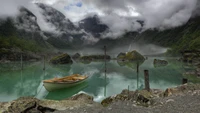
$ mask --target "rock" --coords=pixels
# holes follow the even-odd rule
[[[134,61],[142,61],[146,59],[139,53],[135,50],[130,52],[129,52],[125,54],[126,53],[120,53],[117,57],[118,60],[122,60],[125,61],[123,60]]]
[[[125,101],[129,100],[134,101],[140,105],[144,106],[148,106],[149,104],[148,102],[152,103],[150,101],[153,96],[153,94],[152,93],[147,91],[148,90],[133,91],[123,90],[122,93],[118,94],[115,96],[111,96],[103,100],[101,103],[103,106],[107,106],[112,103],[116,101]]]
[[[79,59],[79,58],[82,56],[78,53],[75,54],[71,57],[75,60]]]
[[[181,95],[188,92],[192,91],[192,92],[196,90],[200,90],[200,84],[183,84],[185,85],[181,85],[177,87],[171,88],[167,88],[164,93],[163,95],[165,96],[163,97],[167,97],[173,95]]]
[[[164,60],[154,59],[154,62],[153,63],[155,67],[165,66],[168,65],[168,62]]]
[[[109,97],[105,99],[101,102],[101,106],[102,104],[105,108],[106,107],[114,101],[115,100],[111,97]]]
[[[146,90],[139,90],[141,91],[136,91],[134,95],[135,96],[135,100],[141,103],[145,103],[145,104],[149,102],[152,97],[153,97],[151,92],[149,92]]]
[[[55,64],[71,64],[74,62],[70,59],[72,58],[66,53],[67,54],[63,54],[55,57],[50,60],[50,63]]]
[[[11,102],[7,102],[3,103],[0,102],[0,112],[7,113],[40,113],[53,112],[56,110],[70,110],[82,107],[86,107],[90,106],[90,107],[94,106],[99,107],[101,108],[100,104],[93,101],[93,97],[86,94],[80,93],[82,94],[78,94],[70,98],[63,100],[59,101],[55,100],[39,100],[35,98],[31,97],[22,97],[18,99]]]
[[[56,110],[51,108],[41,106],[40,104],[39,106],[39,101],[41,101],[35,98],[29,97],[22,97],[18,99],[11,102],[10,106],[8,106],[7,110],[3,111],[6,113],[25,113],[29,112],[34,113],[34,112],[39,113],[48,112],[46,111],[52,112]]]

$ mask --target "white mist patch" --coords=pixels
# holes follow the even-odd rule
[[[145,44],[147,45],[143,44],[144,45],[140,44],[142,45],[136,44],[132,44],[125,46],[112,49],[108,51],[109,53],[114,54],[115,54],[116,57],[121,51],[123,53],[135,50],[142,54],[143,55],[154,55],[164,53],[166,52],[168,48],[163,47],[151,44]]]
[[[136,23],[137,19],[136,18],[126,17],[120,16],[116,14],[111,14],[104,16],[100,17],[100,21],[101,20],[103,24],[105,24],[109,27],[109,31],[108,31],[102,35],[103,38],[110,37],[115,39],[116,38],[117,38],[122,35],[126,32],[134,31],[138,31],[142,26],[137,22]]]

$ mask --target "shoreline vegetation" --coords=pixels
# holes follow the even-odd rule
[[[77,113],[85,112],[90,113],[103,112],[107,112],[116,113],[118,108],[120,113],[125,112],[127,113],[132,112],[141,112],[139,113],[152,112],[152,113],[159,112],[165,110],[165,112],[183,112],[181,113],[188,112],[193,113],[198,112],[200,103],[198,101],[200,98],[200,84],[196,84],[188,83],[190,84],[185,84],[175,87],[171,88],[167,88],[165,91],[157,89],[152,89],[148,92],[147,90],[142,90],[130,91],[125,89],[119,94],[108,97],[99,103],[93,101],[93,97],[83,93],[75,95],[69,98],[60,101],[52,100],[41,100],[31,97],[21,97],[17,99],[10,102],[0,102],[0,112],[2,113],[35,112],[51,112],[64,113],[66,112]]]

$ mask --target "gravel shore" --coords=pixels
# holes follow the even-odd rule
[[[146,107],[137,105],[137,102],[129,100],[119,100],[112,103],[109,106],[105,107],[98,107],[100,106],[92,107],[82,107],[74,109],[67,110],[61,111],[55,111],[55,113],[199,113],[200,111],[200,90],[192,90],[194,91],[189,90],[188,91],[180,92],[176,94],[166,97],[162,97],[156,98],[153,100],[156,104],[152,106]]]
[[[151,91],[143,90],[133,91],[129,91],[126,89],[121,92],[121,93],[114,96],[109,97],[105,99],[100,103],[94,102],[93,97],[86,94],[78,94],[70,98],[61,101],[49,100],[39,100],[35,98],[31,97],[22,97],[16,100],[9,102],[0,103],[0,113],[53,113],[51,112],[58,113],[200,113],[200,84],[186,84],[172,88],[169,88],[164,91],[156,89],[151,89]]]

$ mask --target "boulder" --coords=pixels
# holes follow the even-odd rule
[[[11,102],[10,105],[6,106],[8,107],[3,109],[5,110],[4,113],[28,113],[28,112],[32,113],[34,112],[39,113],[48,112],[52,112],[56,110],[51,108],[41,106],[39,103],[40,100],[36,99],[37,98],[27,97],[22,97],[18,99]]]
[[[148,106],[148,103],[150,103],[151,99],[156,96],[155,95],[153,92],[148,92],[147,90],[133,91],[123,90],[121,93],[114,96],[111,96],[103,100],[101,103],[103,106],[107,106],[112,103],[116,101],[124,101],[129,100],[137,102],[138,105],[147,106]]]
[[[71,64],[74,62],[70,59],[72,58],[66,53],[67,54],[64,54],[54,57],[50,60],[50,63],[55,64]]]
[[[87,107],[88,106],[92,107],[94,106],[99,108],[103,107],[100,104],[93,101],[93,97],[90,96],[86,94],[80,93],[82,94],[78,94],[68,99],[58,101],[56,100],[46,100],[48,99],[41,100],[31,97],[22,97],[16,100],[14,100],[10,102],[6,102],[2,103],[0,101],[0,113],[45,113],[49,112],[48,113],[60,110],[69,110],[73,108]]]
[[[123,53],[120,53],[117,57],[118,60],[122,60],[135,61],[144,61],[145,60],[144,56],[143,56],[135,50],[133,51],[125,53],[127,54]]]

